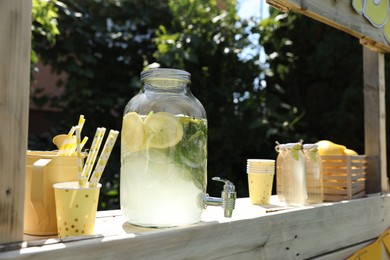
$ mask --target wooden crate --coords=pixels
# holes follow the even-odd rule
[[[365,183],[366,177],[366,158],[364,155],[352,156],[338,156],[335,155],[331,156],[322,156],[322,165],[324,196],[324,201],[336,201],[349,200],[362,197],[366,194],[366,187]]]

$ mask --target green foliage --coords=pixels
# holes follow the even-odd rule
[[[133,95],[139,86],[138,76],[144,65],[148,60],[155,49],[152,39],[154,28],[164,23],[164,19],[156,19],[161,15],[166,18],[170,16],[163,4],[159,4],[129,0],[125,1],[113,1],[109,0],[99,1],[81,1],[67,0],[57,4],[59,16],[59,28],[61,33],[57,38],[57,43],[52,48],[43,48],[39,50],[43,60],[51,65],[55,72],[65,72],[67,76],[67,81],[58,83],[65,86],[65,94],[58,99],[52,100],[51,105],[65,111],[63,119],[67,122],[74,119],[75,115],[84,114],[89,121],[94,120],[92,124],[93,130],[99,123],[109,127],[118,127],[120,122],[113,122],[112,118],[121,119],[123,108],[129,96]]]
[[[302,113],[302,118],[295,126],[296,133],[307,142],[315,142],[322,139],[327,139],[339,143],[363,153],[364,137],[363,125],[362,56],[362,48],[357,39],[333,28],[309,18],[294,13],[282,14],[273,10],[269,19],[262,21],[260,28],[262,37],[260,42],[264,47],[268,57],[267,62],[269,66],[265,79],[269,89],[279,89],[281,102],[290,104]]]
[[[55,73],[64,73],[68,76],[57,84],[65,89],[64,95],[49,101],[51,106],[63,110],[62,114],[52,119],[56,133],[65,133],[76,123],[80,114],[84,114],[87,121],[82,133],[91,137],[98,126],[120,130],[123,110],[127,101],[139,91],[139,74],[144,67],[159,64],[163,67],[170,67],[190,71],[192,78],[191,90],[206,108],[208,120],[208,178],[218,176],[229,179],[235,183],[239,196],[248,196],[247,177],[245,167],[247,158],[276,158],[274,148],[276,140],[296,140],[295,127],[301,116],[298,109],[279,97],[285,91],[276,84],[265,85],[263,81],[270,78],[260,65],[258,54],[248,55],[243,58],[239,55],[247,47],[253,45],[249,40],[250,33],[262,33],[262,31],[250,21],[241,21],[236,14],[234,1],[225,1],[226,9],[220,10],[215,1],[193,0],[162,1],[112,0],[91,0],[85,1],[66,0],[55,3],[54,7],[58,12],[58,28],[60,33],[56,38],[55,44],[40,44],[35,46],[36,51],[44,62],[50,65]],[[103,184],[100,209],[119,208],[119,143],[114,149],[102,179]],[[207,189],[212,196],[219,196],[222,186],[209,181]],[[282,65],[276,73],[281,75],[290,69]]]
[[[344,145],[355,150],[360,154],[364,154],[364,123],[363,80],[363,67],[362,46],[357,38],[306,17],[292,13],[285,15],[271,9],[271,19],[264,20],[259,26],[262,36],[260,42],[264,47],[268,57],[269,70],[265,79],[269,87],[276,86],[282,90],[280,96],[281,100],[296,107],[299,111],[303,111],[303,116],[295,128],[296,132],[307,142],[312,142],[323,139],[327,139]],[[386,85],[390,86],[390,70],[385,70]],[[389,55],[385,54],[386,68],[390,65]],[[387,133],[390,133],[390,121],[387,120],[386,124]],[[386,114],[390,114],[390,109],[387,105]],[[386,94],[386,102],[390,99],[390,95]]]
[[[106,0],[91,0],[85,1],[65,0],[53,2],[53,9],[58,12],[58,29],[60,33],[55,39],[55,44],[47,42],[34,45],[35,50],[43,62],[51,66],[53,73],[66,73],[66,81],[58,81],[58,87],[64,87],[64,94],[51,100],[48,96],[35,97],[35,99],[49,105],[64,112],[55,115],[51,120],[58,133],[67,133],[72,125],[76,124],[80,114],[84,115],[87,121],[83,130],[83,134],[93,138],[96,128],[102,126],[108,129],[120,129],[123,109],[128,100],[139,91],[139,74],[145,65],[153,62],[152,54],[157,49],[153,42],[154,32],[158,26],[163,25],[170,19],[170,14],[165,2],[126,0],[122,1]],[[119,176],[119,142],[117,142],[102,179],[103,184],[100,207],[105,209],[118,208]],[[36,143],[40,140],[51,140],[47,138],[30,136],[30,143],[37,147],[44,147]],[[91,140],[86,146],[90,146]]]
[[[64,94],[55,100],[43,95],[37,99],[38,90],[33,90],[36,100],[62,110],[62,114],[53,119],[53,129],[41,136],[30,136],[29,148],[48,149],[52,135],[69,131],[70,126],[76,124],[79,114],[84,114],[87,120],[83,133],[91,137],[98,126],[120,130],[123,107],[139,91],[139,74],[144,67],[157,65],[186,70],[192,74],[192,91],[205,107],[208,115],[208,180],[217,175],[235,182],[239,197],[248,195],[245,168],[246,158],[275,158],[275,142],[296,142],[302,138],[306,143],[324,139],[328,139],[363,153],[364,138],[363,131],[362,49],[357,39],[337,30],[308,18],[292,13],[285,15],[271,9],[271,17],[257,25],[252,21],[243,21],[237,18],[234,1],[223,1],[225,8],[220,10],[215,0],[176,0],[158,1],[136,0],[96,0],[78,1],[74,0],[52,1],[33,0],[33,62],[37,62],[37,55],[57,73],[66,73],[67,79],[57,84],[66,88]],[[103,186],[99,209],[119,208],[119,168],[120,156],[118,143],[112,154],[102,179]],[[253,47],[249,39],[251,34],[258,34],[267,56],[266,64],[260,64],[258,53],[242,56],[244,48]],[[207,191],[214,196],[220,196],[221,185],[208,181]]]
[[[35,49],[39,45],[45,44],[46,45],[50,45],[55,43],[55,39],[59,32],[57,25],[57,9],[55,6],[55,1],[53,0],[44,1],[40,0],[33,0],[32,3],[32,45],[31,58],[32,64],[38,63],[38,58]]]

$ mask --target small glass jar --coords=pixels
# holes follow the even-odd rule
[[[321,159],[318,153],[318,146],[315,144],[303,144],[303,150],[305,158],[306,181],[308,198],[307,202],[311,204],[318,204],[323,202],[323,185],[322,170],[322,166]]]
[[[287,205],[292,206],[301,206],[307,204],[307,191],[306,187],[305,166],[305,159],[302,150],[302,145],[299,141],[298,143],[291,143],[285,144],[286,154],[283,158],[281,165],[282,178],[283,188],[283,194]]]
[[[275,149],[277,152],[278,153],[276,161],[276,193],[280,202],[285,202],[285,198],[283,192],[283,173],[281,168],[284,160],[287,153],[286,145],[278,143]]]
[[[203,199],[206,191],[207,173],[207,123],[205,110],[201,103],[192,95],[190,88],[190,74],[186,71],[171,69],[151,69],[141,72],[141,91],[129,101],[125,108],[121,136],[121,157],[120,200],[121,208],[129,223],[141,226],[154,227],[165,227],[185,225],[199,222],[203,208]]]

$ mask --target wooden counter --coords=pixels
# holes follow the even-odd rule
[[[119,210],[98,212],[94,236],[72,237],[63,239],[28,236],[24,237],[25,241],[21,243],[0,244],[0,259],[95,259],[99,258],[106,259],[250,259],[344,259],[371,242],[390,227],[390,195],[380,195],[360,199],[296,208],[286,208],[276,202],[276,197],[272,198],[272,205],[267,208],[251,205],[248,198],[238,199],[236,208],[231,219],[224,218],[221,207],[209,207],[205,210],[200,223],[183,227],[155,229],[137,227],[127,223]]]

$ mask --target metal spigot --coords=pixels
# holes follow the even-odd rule
[[[222,206],[224,210],[224,217],[230,218],[232,215],[233,211],[235,207],[236,196],[235,187],[233,183],[228,180],[220,178],[221,177],[213,177],[212,180],[217,181],[224,182],[225,184],[221,193],[221,198],[215,197],[211,197],[207,194],[205,195],[204,200],[204,206],[206,209],[207,205],[219,206]]]

